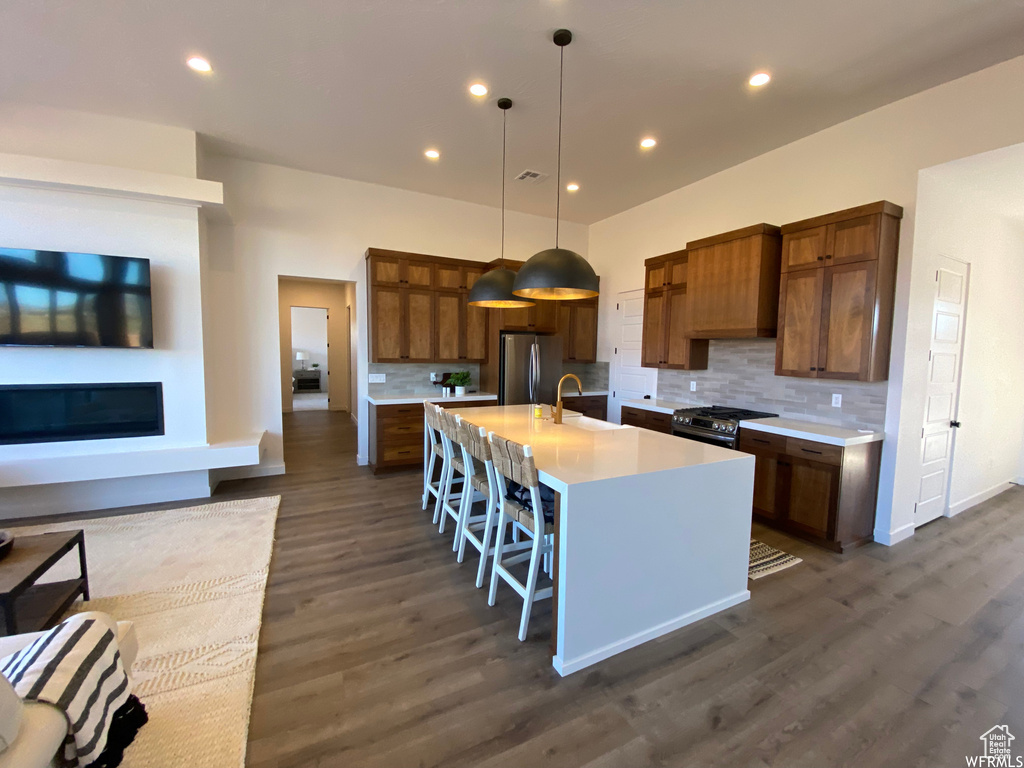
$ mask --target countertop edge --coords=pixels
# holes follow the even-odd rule
[[[497,400],[497,395],[489,393],[476,393],[458,397],[454,396],[445,397],[441,395],[424,395],[366,396],[367,402],[374,405],[400,405],[421,403],[425,401],[440,403],[448,403],[471,402]]]
[[[815,442],[844,447],[852,446],[884,440],[884,432],[874,432],[855,435],[845,438],[816,431],[814,427],[820,427],[836,429],[848,429],[829,425],[818,425],[812,422],[807,422],[807,428],[801,429],[762,423],[758,420],[747,420],[739,422],[741,428],[783,436],[809,440]]]

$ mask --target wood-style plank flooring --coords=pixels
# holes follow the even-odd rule
[[[564,679],[549,666],[550,603],[537,604],[526,644],[516,641],[519,599],[500,588],[497,608],[487,608],[485,590],[474,589],[475,555],[460,567],[420,506],[419,472],[377,476],[354,464],[355,430],[346,413],[304,412],[285,416],[287,476],[221,484],[217,498],[283,494],[258,659],[248,758],[251,768],[325,766],[404,768],[408,766],[565,766],[599,768],[635,766],[964,766],[964,756],[980,753],[980,734],[997,724],[1007,724],[1024,751],[1024,488],[1012,490],[952,520],[938,520],[895,548],[872,544],[842,557],[758,527],[755,536],[805,559],[801,565],[752,583],[751,601]]]

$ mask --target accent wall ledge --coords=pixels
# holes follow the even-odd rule
[[[222,207],[224,203],[223,186],[220,182],[141,170],[22,155],[0,153],[0,185],[77,192],[197,207]]]
[[[124,450],[6,461],[0,462],[0,488],[109,479],[258,465],[265,450],[266,431],[239,440],[205,445],[144,450]]]

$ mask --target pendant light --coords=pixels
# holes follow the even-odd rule
[[[561,177],[562,96],[564,75],[564,49],[572,40],[571,31],[559,28],[553,35],[553,40],[560,52],[558,141],[556,199],[556,230],[555,247],[539,252],[529,259],[516,275],[513,291],[516,295],[535,299],[568,300],[593,297],[599,294],[599,279],[590,264],[580,255],[570,250],[559,247],[559,232]]]
[[[515,273],[504,266],[505,193],[507,112],[512,106],[512,99],[502,98],[497,101],[498,107],[502,110],[503,128],[501,228],[501,258],[499,268],[488,271],[475,282],[467,300],[470,305],[489,308],[520,308],[534,306],[536,302],[514,295],[512,290],[515,279]]]

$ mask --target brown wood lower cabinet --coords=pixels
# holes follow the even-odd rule
[[[672,434],[672,415],[629,406],[621,406],[620,424],[629,425],[648,429],[659,433]]]
[[[881,453],[881,441],[845,447],[748,430],[741,433],[739,450],[755,455],[753,513],[760,522],[840,552],[872,540]]]
[[[371,403],[368,408],[370,429],[369,464],[375,473],[387,469],[404,468],[423,465],[424,415],[422,403],[387,405],[375,405]],[[452,408],[463,408],[496,405],[496,400],[450,403]]]
[[[585,416],[601,420],[607,420],[607,395],[592,395],[588,396],[574,396],[563,398],[563,408],[580,413]]]

